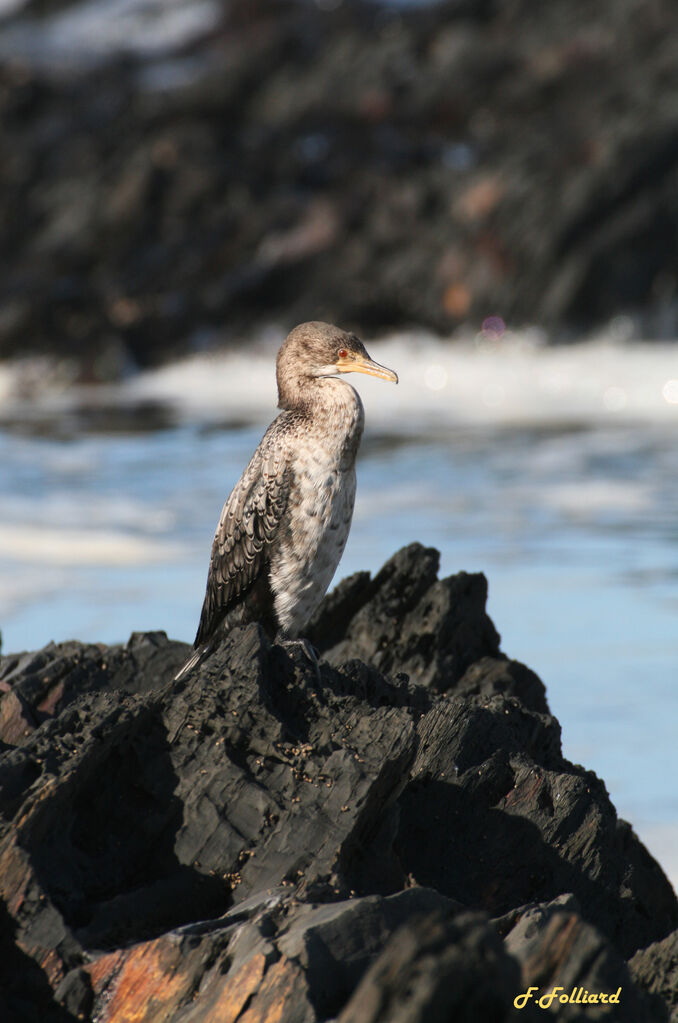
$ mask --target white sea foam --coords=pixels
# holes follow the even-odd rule
[[[14,399],[16,395],[16,367],[10,363],[4,363],[0,365],[0,403],[5,404],[9,401]]]
[[[617,512],[640,512],[651,507],[653,503],[653,492],[650,486],[633,481],[620,481],[608,479],[579,480],[567,484],[553,485],[543,494],[542,499],[546,504],[569,515],[586,519],[593,513],[610,511]]]
[[[6,570],[0,572],[0,620],[4,626],[8,617],[24,604],[30,605],[40,598],[46,601],[53,599],[54,592],[67,586],[69,582],[68,569],[48,566],[46,572],[44,566],[27,563],[21,565],[21,570],[10,572]]]
[[[177,545],[127,533],[102,530],[79,530],[63,528],[51,529],[42,524],[38,530],[33,526],[10,523],[0,524],[0,558],[23,563],[33,563],[70,566],[86,565],[101,566],[138,565],[163,562],[178,557]]]
[[[444,342],[419,333],[401,334],[367,344],[373,357],[397,370],[401,380],[396,390],[368,377],[350,377],[364,397],[370,421],[408,432],[415,425],[503,425],[642,422],[678,423],[678,402],[675,398],[678,375],[678,346],[665,343],[620,343],[607,339],[556,347],[542,345],[530,334],[507,335],[499,342]],[[191,357],[138,378],[129,385],[133,395],[173,402],[189,418],[267,415],[275,408],[274,354],[278,338],[267,350],[237,351]]]
[[[372,356],[400,373],[397,388],[361,374],[348,377],[362,393],[370,424],[407,435],[418,429],[437,430],[452,426],[514,426],[655,424],[678,424],[678,343],[620,342],[607,338],[563,346],[545,346],[537,333],[507,333],[502,340],[443,341],[421,332],[399,333],[380,341],[365,340]],[[198,422],[241,420],[257,423],[272,418],[276,411],[275,354],[283,335],[272,333],[252,346],[191,356],[137,376],[119,386],[88,388],[70,386],[67,374],[40,361],[40,372],[31,373],[31,359],[0,367],[0,400],[6,414],[35,411],[52,415],[65,414],[84,399],[87,403],[150,400],[171,404],[182,418]]]

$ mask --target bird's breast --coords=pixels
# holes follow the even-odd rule
[[[271,560],[270,578],[275,610],[281,633],[293,639],[309,620],[330,584],[346,544],[353,512],[356,484],[354,464],[362,428],[361,407],[347,428],[346,417],[343,421],[343,429],[331,428],[327,422],[322,429],[309,429],[293,447],[290,456],[290,487],[285,515],[275,553]]]

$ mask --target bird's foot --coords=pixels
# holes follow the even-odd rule
[[[300,639],[281,641],[283,648],[289,651],[293,648],[300,648],[314,668],[317,682],[319,687],[322,685],[318,653],[312,645],[307,639],[302,638]]]

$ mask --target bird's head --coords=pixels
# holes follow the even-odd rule
[[[395,372],[377,363],[370,358],[363,344],[356,335],[329,324],[317,321],[312,321],[298,326],[292,330],[279,350],[277,361],[277,375],[281,404],[288,385],[302,386],[310,381],[352,372],[359,372],[397,383],[399,378]]]

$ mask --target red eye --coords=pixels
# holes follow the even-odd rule
[[[338,352],[338,356],[341,360],[342,359],[346,358],[348,354],[347,350],[345,348],[341,348]]]

